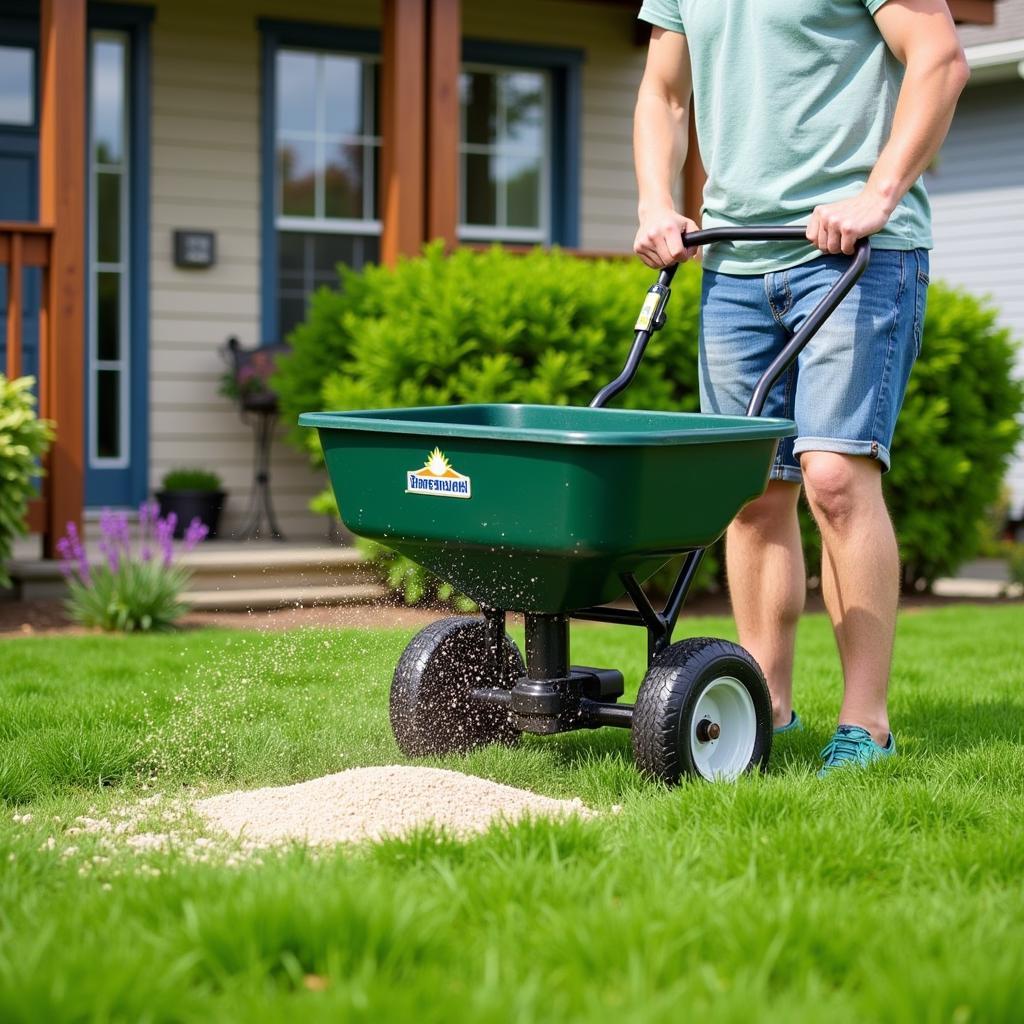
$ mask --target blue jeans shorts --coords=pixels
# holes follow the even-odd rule
[[[769,394],[763,415],[793,419],[797,423],[798,437],[781,440],[771,474],[772,479],[801,482],[800,455],[808,451],[825,451],[864,456],[877,460],[885,472],[890,467],[890,446],[911,370],[920,350],[928,280],[928,252],[924,250],[874,250],[867,271]],[[759,376],[849,264],[849,256],[822,256],[801,265],[765,275],[733,275],[707,270],[703,273],[700,349],[700,396],[702,412],[742,415]]]

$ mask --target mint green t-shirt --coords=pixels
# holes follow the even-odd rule
[[[703,198],[702,227],[806,223],[815,206],[853,196],[863,188],[888,138],[904,69],[884,43],[872,16],[887,0],[644,0],[639,18],[654,25],[686,35],[691,58],[697,135],[708,176]],[[704,266],[727,273],[762,274],[790,267],[816,257],[818,250],[804,243],[743,243],[708,246]],[[919,178],[872,242],[878,249],[931,248],[930,209],[923,182]]]

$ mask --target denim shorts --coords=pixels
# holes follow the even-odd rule
[[[928,281],[928,252],[924,250],[873,250],[869,267],[847,297],[800,354],[796,365],[775,384],[762,415],[795,419],[798,436],[781,440],[772,471],[772,479],[801,482],[799,454],[809,451],[827,451],[873,458],[888,471],[892,438],[913,364],[920,350]],[[759,376],[849,264],[849,256],[823,256],[795,267],[765,275],[742,276],[703,270],[700,352],[700,406],[704,413],[743,414]]]

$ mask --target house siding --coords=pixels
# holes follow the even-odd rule
[[[260,328],[260,17],[379,28],[380,5],[372,0],[329,3],[304,0],[227,0],[158,0],[151,31],[152,61],[150,477],[154,488],[168,469],[182,465],[206,466],[220,472],[230,494],[224,532],[237,528],[244,516],[252,474],[252,435],[217,389],[224,367],[217,350],[232,333],[247,347],[263,341]],[[628,251],[635,226],[635,191],[631,168],[630,125],[632,106],[643,62],[643,49],[634,45],[632,12],[606,5],[526,0],[513,6],[481,0],[465,0],[462,26],[466,37],[578,48],[586,51],[582,74],[582,160],[580,244],[589,249]],[[274,447],[272,465],[274,503],[286,535],[294,537],[324,536],[324,521],[308,512],[308,499],[323,487],[323,478],[311,473],[304,458],[278,440]],[[212,230],[217,234],[217,265],[207,270],[182,270],[172,265],[171,232],[188,227]]]
[[[1000,323],[1010,329],[1018,344],[1017,374],[1024,379],[1024,288],[1021,281],[1024,264],[1024,126],[1024,81],[1017,80],[969,88],[962,96],[950,133],[927,183],[933,206],[935,248],[932,255],[932,276],[989,298],[998,310]],[[1014,517],[1024,516],[1024,450],[1022,446],[1008,476]]]

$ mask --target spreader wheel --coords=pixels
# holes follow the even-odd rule
[[[408,758],[462,752],[491,743],[514,744],[521,733],[513,725],[508,707],[472,700],[470,690],[482,687],[512,688],[519,677],[525,674],[524,662],[514,642],[506,636],[501,661],[501,677],[494,679],[485,623],[476,617],[456,616],[433,622],[420,631],[407,646],[396,667],[390,694],[390,721],[399,748]]]
[[[636,764],[644,773],[669,785],[677,784],[683,776],[692,775],[712,781],[729,780],[755,768],[764,769],[769,759],[773,735],[771,700],[763,675],[754,658],[738,644],[711,638],[693,638],[670,645],[651,665],[640,688],[631,726],[632,743]]]

